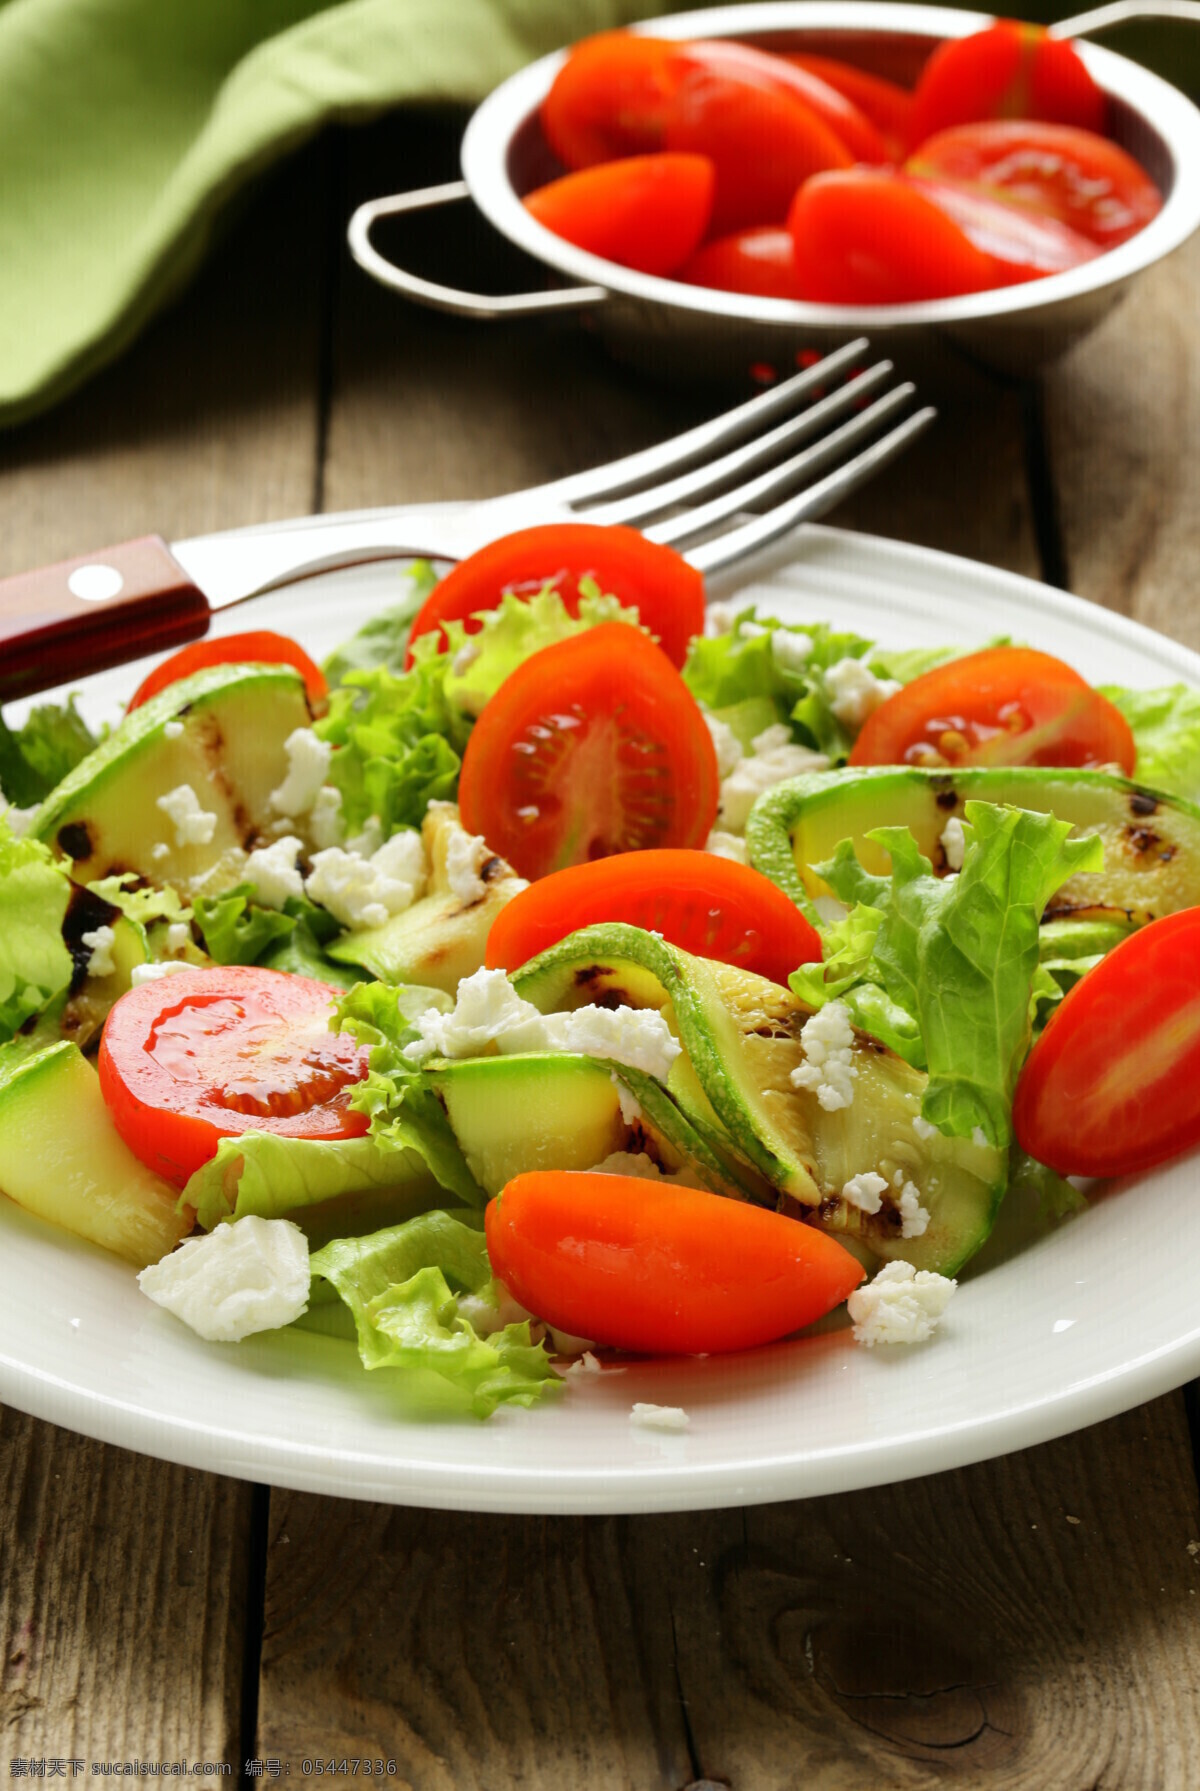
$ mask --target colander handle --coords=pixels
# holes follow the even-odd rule
[[[1050,35],[1060,38],[1072,38],[1088,35],[1132,21],[1144,19],[1175,19],[1200,24],[1200,0],[1109,0],[1089,11],[1052,24],[1048,28]]]
[[[609,297],[607,290],[598,286],[585,286],[512,295],[483,295],[449,287],[423,278],[391,262],[376,249],[371,240],[371,231],[378,219],[436,208],[471,198],[467,183],[459,181],[373,200],[358,206],[348,225],[348,243],[355,261],[373,278],[421,304],[440,311],[482,319],[491,319],[594,307]]]

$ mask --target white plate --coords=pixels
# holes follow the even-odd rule
[[[139,1294],[131,1270],[0,1201],[0,1399],[69,1428],[163,1458],[227,1474],[334,1495],[457,1509],[560,1513],[641,1512],[740,1504],[834,1492],[937,1471],[1036,1443],[1107,1417],[1168,1390],[1200,1371],[1198,1158],[1193,1156],[1109,1189],[1091,1210],[1028,1250],[964,1283],[932,1343],[906,1351],[863,1350],[845,1331],[730,1357],[651,1362],[573,1379],[566,1398],[541,1410],[502,1409],[487,1423],[433,1421],[406,1410],[388,1373],[363,1374],[350,1345],[307,1333],[272,1334],[234,1346],[207,1346]],[[1138,685],[1200,680],[1200,658],[1128,620],[979,564],[825,529],[811,529],[791,562],[753,587],[762,604],[790,620],[829,618],[887,644],[980,643],[1006,632],[1066,658],[1091,678]],[[398,591],[396,569],[376,566],[290,590],[256,606],[255,625],[289,628],[322,654]],[[655,1433],[630,1425],[633,1401],[685,1406],[692,1422],[686,1434]],[[129,667],[88,685],[88,709],[109,712],[135,679]]]

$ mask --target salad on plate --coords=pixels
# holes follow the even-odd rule
[[[1200,691],[1095,689],[1062,661],[1023,643],[895,650],[828,622],[787,623],[746,604],[709,605],[688,563],[630,531],[576,524],[510,535],[447,573],[412,567],[405,600],[374,618],[319,668],[297,642],[263,631],[196,643],[155,668],[102,739],[68,702],[0,727],[0,1189],[10,1202],[131,1262],[145,1294],[213,1344],[292,1325],[344,1337],[367,1368],[420,1379],[451,1414],[571,1397],[573,1380],[634,1354],[709,1355],[849,1323],[846,1348],[925,1344],[1007,1200],[1031,1236],[1083,1212],[1091,1181],[1148,1168],[1200,1140]],[[638,1404],[636,1422],[683,1427],[686,1413]]]

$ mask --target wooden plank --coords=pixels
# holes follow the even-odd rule
[[[237,1760],[240,1736],[252,1490],[242,1484],[161,1464],[4,1411],[0,1418],[0,1726],[9,1758]],[[309,509],[318,460],[318,370],[322,293],[307,277],[309,231],[322,214],[327,151],[317,149],[253,204],[191,292],[113,369],[50,415],[5,438],[0,446],[0,559],[6,572],[145,532],[186,533]]]
[[[1045,386],[1046,430],[1070,589],[1164,631],[1193,648],[1200,647],[1200,609],[1195,600],[1195,571],[1200,555],[1200,242],[1197,238],[1143,277],[1122,307],[1048,376]]]

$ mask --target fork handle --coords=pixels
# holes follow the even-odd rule
[[[0,581],[0,700],[7,701],[194,639],[207,632],[211,606],[158,536],[147,536]]]

